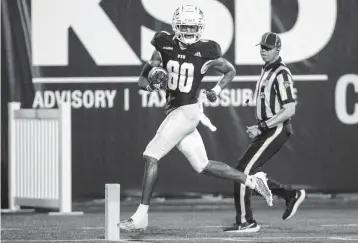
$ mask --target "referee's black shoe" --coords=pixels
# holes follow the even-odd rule
[[[283,214],[282,218],[283,220],[287,220],[293,217],[297,211],[297,210],[299,206],[303,201],[304,200],[306,195],[305,190],[300,190],[298,191],[297,191],[295,196],[290,198],[287,200],[286,201],[286,208]]]
[[[240,224],[236,224],[236,223],[232,226],[226,227],[222,230],[225,232],[230,233],[254,233],[259,231],[260,229],[260,227],[254,219],[252,222],[247,222]]]

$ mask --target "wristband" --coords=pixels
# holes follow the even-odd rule
[[[222,88],[218,85],[217,85],[212,89],[210,89],[216,93],[216,95],[219,95],[220,91],[221,93]]]

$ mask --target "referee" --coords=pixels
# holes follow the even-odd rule
[[[246,132],[252,140],[249,145],[244,154],[240,159],[236,168],[246,174],[253,174],[261,170],[261,168],[283,145],[293,133],[290,119],[295,113],[295,108],[296,104],[292,78],[290,71],[282,61],[280,56],[281,42],[280,37],[275,33],[270,32],[264,34],[260,43],[260,53],[265,64],[262,68],[260,78],[257,83],[254,98],[256,102],[256,114],[257,124],[247,128]],[[235,183],[234,188],[234,194],[236,213],[236,222],[233,226],[223,229],[227,232],[241,232],[245,233],[256,232],[260,229],[253,216],[251,208],[251,190],[239,183]],[[295,213],[298,207],[305,198],[305,190],[294,190],[289,186],[282,185],[275,181],[269,179],[268,184],[273,194],[286,200],[286,208],[282,217],[285,220],[291,218]]]

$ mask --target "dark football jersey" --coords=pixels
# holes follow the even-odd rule
[[[181,49],[177,40],[174,35],[166,32],[157,32],[151,42],[151,43],[161,55],[164,68],[169,72],[169,79],[166,91],[166,114],[181,106],[196,103],[199,92],[199,88],[203,78],[208,68],[207,65],[213,60],[222,56],[220,45],[215,42],[210,40],[201,40],[189,46],[185,49]]]

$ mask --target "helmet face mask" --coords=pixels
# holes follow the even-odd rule
[[[173,16],[172,27],[175,33],[175,37],[181,42],[187,45],[193,44],[200,40],[200,39],[205,27],[205,22],[203,13],[200,9],[193,5],[181,5],[175,12]]]

